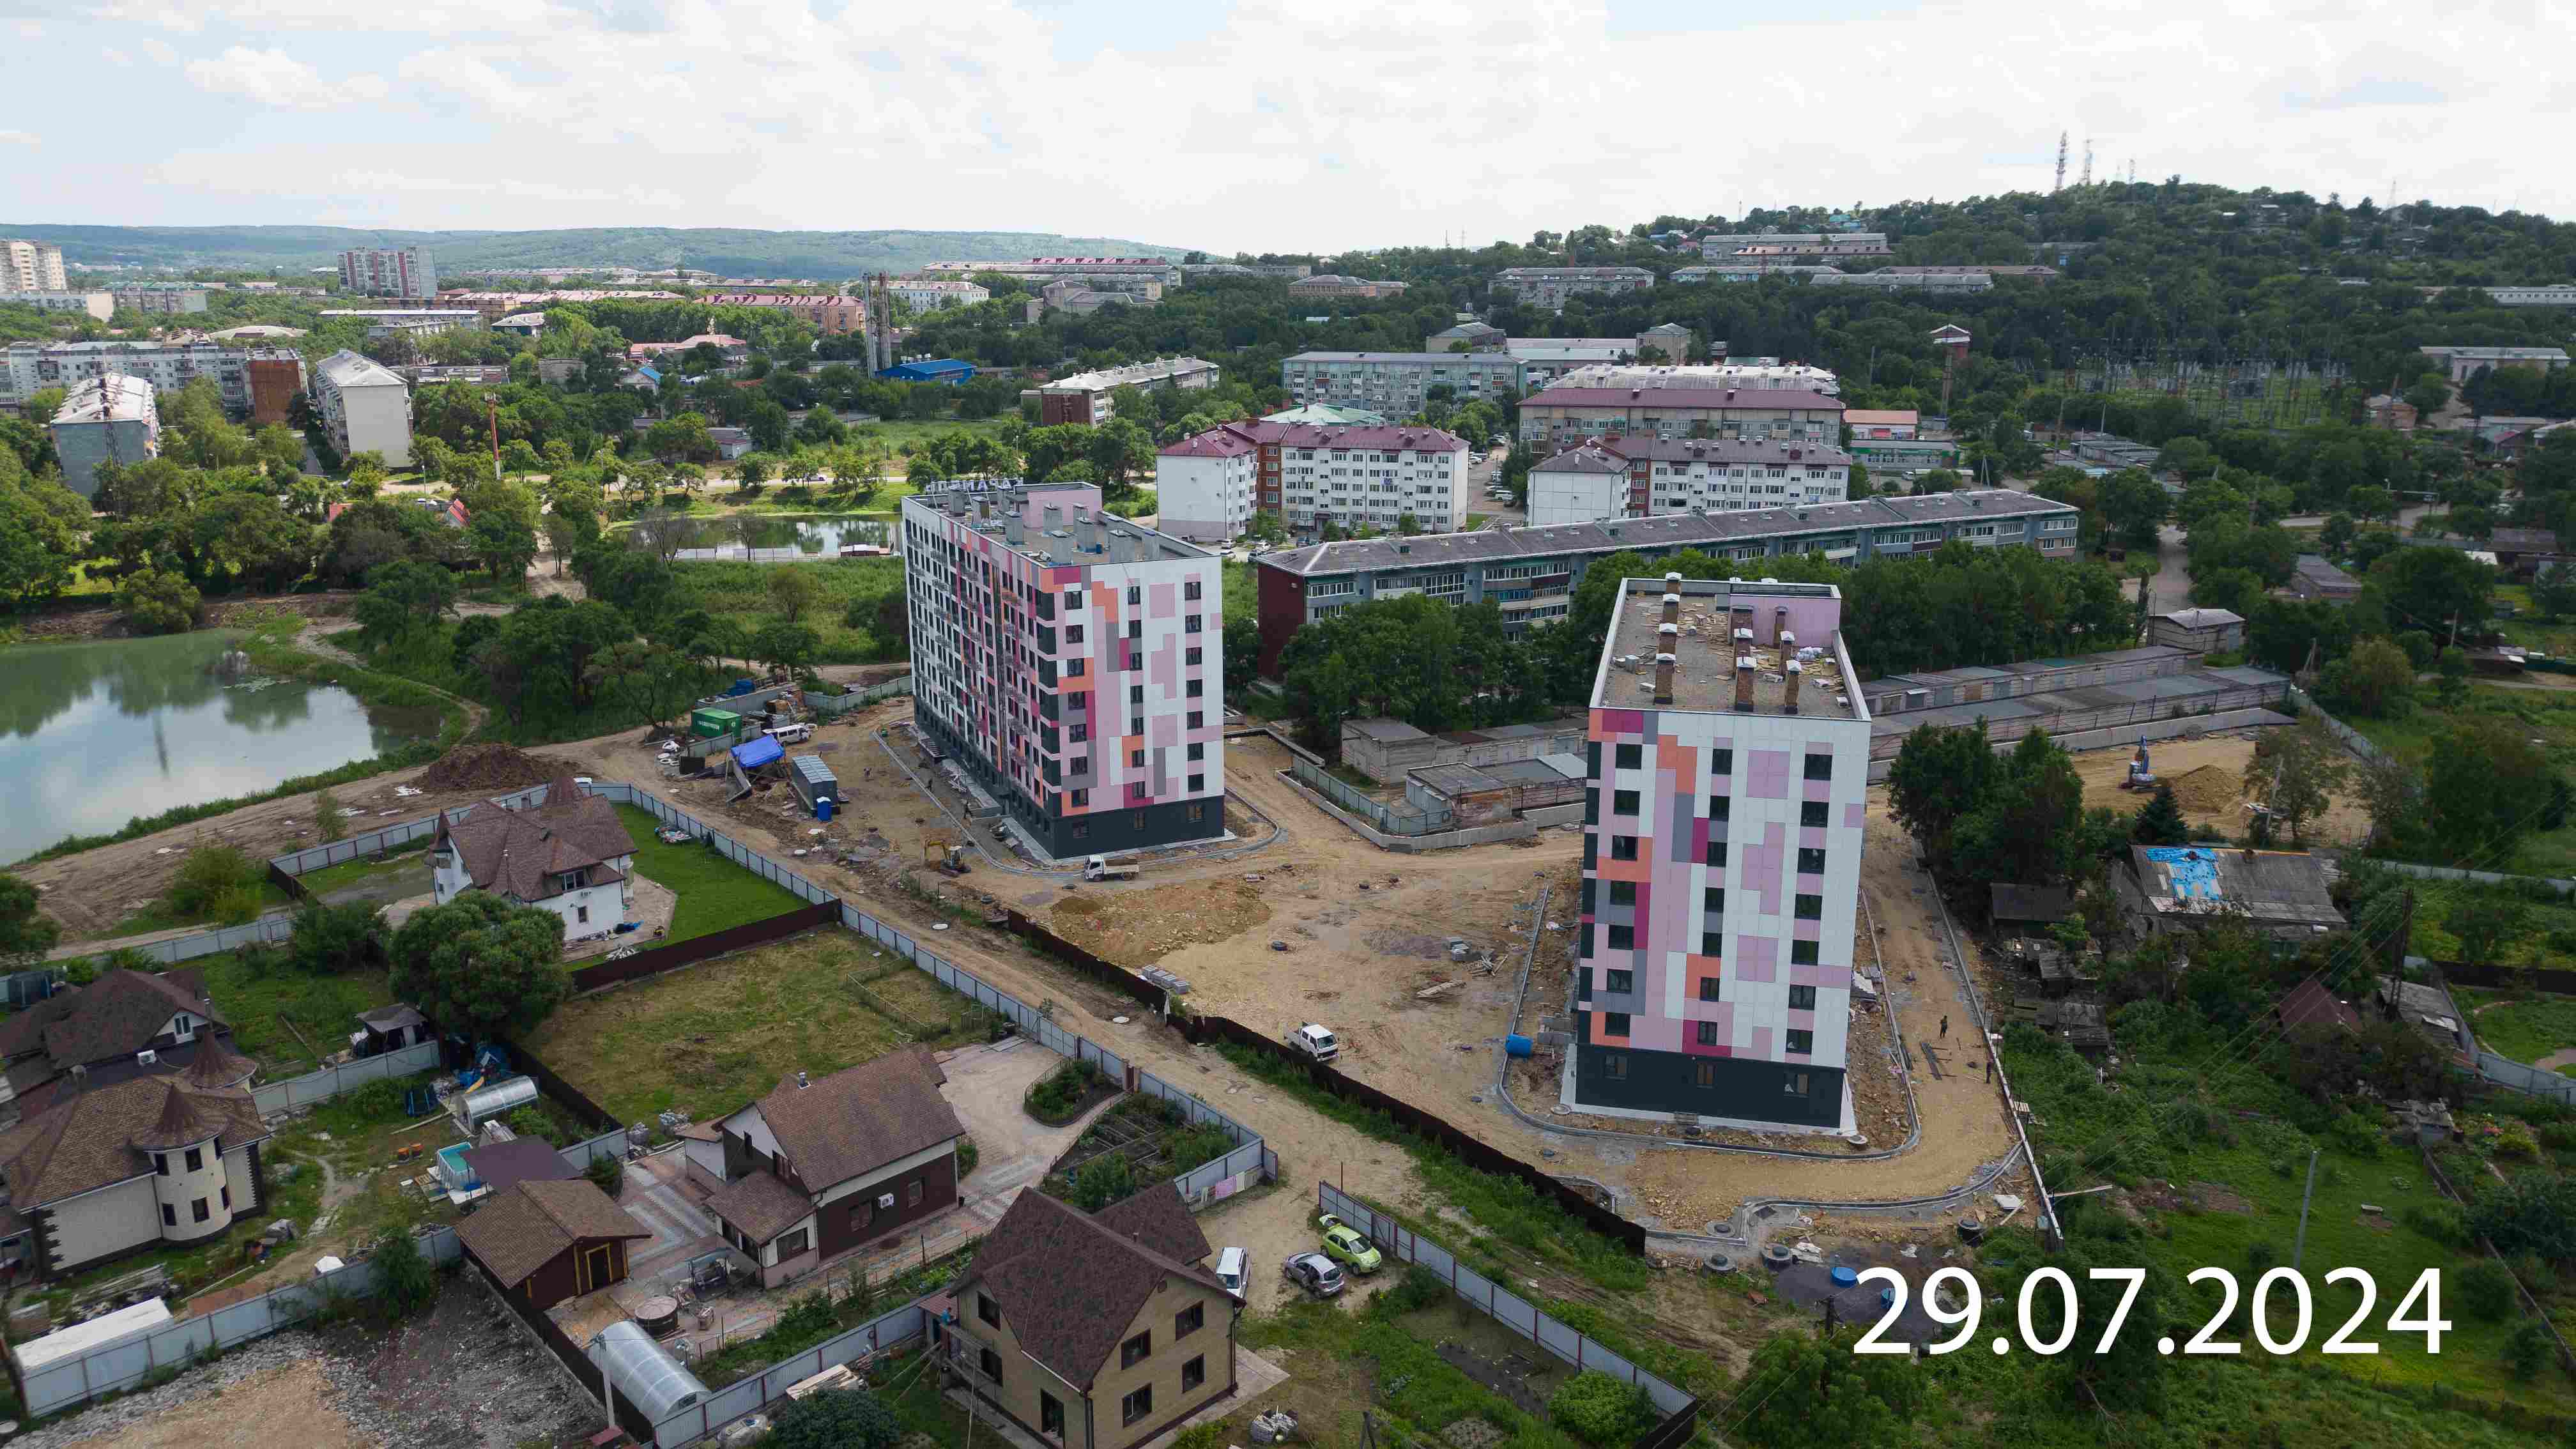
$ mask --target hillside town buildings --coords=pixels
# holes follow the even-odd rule
[[[1219,557],[1182,539],[1105,513],[1097,486],[976,485],[907,496],[901,509],[918,733],[958,762],[1029,845],[1050,858],[1078,857],[1217,837],[1224,832],[1223,582]]]
[[[1562,443],[1614,434],[1674,438],[1699,433],[1712,438],[1787,439],[1822,442],[1839,440],[1843,409],[1840,399],[1815,390],[1792,388],[1649,387],[1571,387],[1560,384],[1525,398],[1520,407],[1520,433],[1523,441]]]
[[[1242,535],[1258,511],[1277,512],[1292,529],[1318,528],[1330,523],[1350,528],[1395,529],[1408,519],[1423,530],[1444,531],[1464,526],[1471,497],[1467,441],[1441,429],[1381,425],[1349,427],[1266,421],[1230,423],[1163,447],[1157,458],[1159,525],[1186,538],[1222,542]]]
[[[59,245],[24,239],[0,239],[0,290],[28,293],[59,293],[71,290]]]
[[[54,312],[79,312],[99,321],[110,320],[116,305],[115,294],[103,291],[13,291],[0,288],[0,305],[27,307]]]
[[[1612,296],[1651,289],[1655,284],[1654,273],[1643,268],[1624,266],[1595,266],[1591,267],[1516,267],[1503,269],[1491,280],[1490,289],[1497,299],[1562,311],[1568,299],[1583,295]]]
[[[403,381],[389,370],[354,351],[343,349],[314,365],[310,390],[312,402],[334,449],[345,459],[359,452],[374,451],[388,468],[408,467],[411,462],[412,416],[409,392]]]
[[[1201,390],[1216,387],[1222,371],[1217,365],[1194,357],[1176,357],[1071,375],[1050,381],[1031,391],[1040,405],[1042,425],[1077,423],[1096,425],[1108,422],[1116,413],[1112,395],[1117,388]]]
[[[143,379],[158,392],[173,392],[199,376],[213,380],[224,409],[238,417],[252,407],[247,365],[257,353],[212,342],[173,343],[105,341],[49,343],[14,342],[0,349],[0,405],[20,405],[36,391],[115,373]]]
[[[970,305],[990,300],[990,289],[973,282],[956,278],[899,277],[891,280],[888,287],[892,295],[917,311]]]
[[[1289,282],[1287,289],[1292,297],[1304,299],[1376,299],[1401,296],[1407,290],[1408,283],[1391,280],[1364,279],[1338,274],[1317,274]]]
[[[353,249],[339,254],[338,271],[343,289],[362,296],[424,301],[439,295],[435,262],[428,248],[414,246],[399,248]]]
[[[1700,239],[1700,255],[1708,261],[1724,262],[1766,258],[1805,263],[1845,258],[1872,259],[1892,254],[1885,233],[1857,231],[1831,234],[1767,232],[1763,233],[1711,235]]]

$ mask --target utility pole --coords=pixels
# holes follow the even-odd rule
[[[2293,1260],[2291,1266],[2294,1272],[2299,1269],[2303,1255],[2304,1243],[2313,1191],[2319,1150],[2312,1148],[2299,1220],[2294,1240]]]
[[[497,394],[486,392],[487,413],[494,482],[502,481],[501,453],[497,433]]]

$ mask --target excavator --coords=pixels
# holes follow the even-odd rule
[[[2127,774],[2118,787],[2128,791],[2153,792],[2159,783],[2151,769],[2149,752],[2142,741],[2137,747],[2127,768]]]

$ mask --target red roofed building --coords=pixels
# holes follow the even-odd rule
[[[1467,441],[1442,429],[1402,425],[1339,426],[1263,421],[1230,423],[1166,447],[1157,459],[1162,528],[1192,538],[1221,536],[1207,530],[1226,526],[1225,539],[1242,535],[1254,512],[1278,512],[1289,527],[1304,530],[1330,522],[1351,529],[1395,530],[1407,515],[1426,533],[1464,528],[1470,499]],[[1239,481],[1250,486],[1240,523],[1231,522],[1231,491]],[[1167,470],[1182,493],[1163,492]]]
[[[1551,387],[1524,400],[1519,411],[1521,436],[1527,441],[1568,444],[1585,439],[1615,435],[1678,439],[1695,435],[1724,440],[1839,442],[1844,410],[1840,399],[1805,389],[1699,388],[1603,388]]]

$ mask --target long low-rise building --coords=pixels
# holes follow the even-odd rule
[[[2480,368],[2495,370],[2515,367],[2554,371],[2568,366],[2570,357],[2566,349],[2550,347],[2503,347],[2444,345],[2427,345],[2419,348],[2430,364],[2444,371],[2453,383],[2465,382]]]
[[[99,321],[110,320],[116,305],[115,293],[100,291],[0,291],[0,305],[29,307],[44,311],[79,312]]]
[[[1977,546],[2027,545],[2051,557],[2072,557],[2077,546],[2079,509],[2015,490],[1983,490],[1755,510],[1696,513],[1588,524],[1327,542],[1255,556],[1262,673],[1276,675],[1280,653],[1299,627],[1369,599],[1422,594],[1460,604],[1495,601],[1511,630],[1567,615],[1575,583],[1593,562],[1624,551],[1659,559],[1689,549],[1743,563],[1754,573],[1763,557],[1817,553],[1846,562],[1933,551],[1956,539]]]
[[[1569,371],[1554,380],[1556,387],[1621,388],[1806,389],[1830,395],[1839,394],[1839,377],[1831,370],[1804,364],[1749,359],[1702,364],[1597,364]]]
[[[535,292],[457,289],[442,294],[438,299],[441,306],[471,308],[489,320],[497,320],[519,312],[539,311],[551,305],[609,302],[644,302],[689,300],[679,293],[665,290],[630,290],[578,289]],[[755,305],[746,301],[728,304]]]
[[[976,274],[994,274],[1026,280],[1048,280],[1065,277],[1118,276],[1146,278],[1177,286],[1183,278],[1179,265],[1164,257],[1058,257],[1033,258],[1015,262],[933,262],[921,267],[921,275],[932,277],[969,277]]]
[[[1743,511],[1799,504],[1842,503],[1848,494],[1850,455],[1831,445],[1785,442],[1701,439],[1612,438],[1568,449],[1536,465],[1529,474],[1528,515],[1533,527],[1701,512]]]
[[[1713,438],[1795,439],[1818,443],[1839,441],[1843,407],[1838,398],[1810,389],[1683,387],[1597,388],[1559,385],[1525,398],[1520,407],[1520,435],[1524,441],[1562,444],[1605,435],[1685,437],[1696,431]]]
[[[1396,280],[1359,278],[1340,274],[1319,274],[1291,281],[1286,288],[1292,297],[1304,299],[1375,299],[1402,296],[1409,284]]]
[[[1774,258],[1740,258],[1716,263],[1678,268],[1670,276],[1669,281],[1681,285],[1714,282],[1734,283],[1759,281],[1770,276],[1810,279],[1822,275],[1844,275],[1841,268],[1828,264],[1805,264]]]
[[[413,308],[409,309],[322,309],[318,315],[326,319],[345,319],[366,321],[370,326],[370,337],[400,332],[421,336],[456,331],[485,331],[487,319],[477,310],[469,308]]]
[[[1652,289],[1656,276],[1645,268],[1629,266],[1579,266],[1575,267],[1516,267],[1503,269],[1493,277],[1489,290],[1498,298],[1562,312],[1567,301],[1578,295],[1613,296]]]
[[[2485,289],[2490,299],[2500,305],[2523,307],[2576,307],[2576,283],[2558,283],[2549,285],[2492,287]]]
[[[1972,293],[1992,290],[1996,280],[1985,272],[1901,272],[1882,270],[1878,271],[1809,276],[1809,284],[1816,286],[1840,286],[1880,290],[1909,290],[1946,293]]]
[[[1409,416],[1422,410],[1432,387],[1447,387],[1457,403],[1498,398],[1507,391],[1519,391],[1522,364],[1518,358],[1502,352],[1365,352],[1311,351],[1290,356],[1281,362],[1281,384],[1296,403],[1353,404],[1393,416]]]
[[[1202,390],[1217,386],[1222,372],[1218,365],[1193,357],[1175,357],[1069,375],[1046,383],[1022,396],[1034,395],[1040,405],[1042,426],[1072,423],[1096,425],[1106,423],[1115,415],[1112,395],[1118,388]]]
[[[103,341],[67,343],[17,342],[0,349],[0,405],[19,405],[35,392],[51,387],[66,387],[113,372],[143,379],[159,393],[173,392],[199,376],[213,380],[225,409],[238,416],[250,412],[252,401],[247,365],[254,352],[212,343],[170,343]]]

